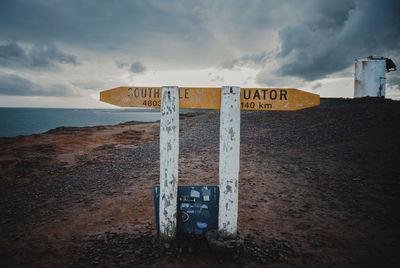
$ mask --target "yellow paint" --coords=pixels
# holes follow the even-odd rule
[[[241,110],[297,110],[320,105],[320,99],[319,95],[295,89],[265,88],[241,88]],[[133,107],[160,108],[161,98],[161,87],[120,87],[100,92],[100,100],[107,103],[122,107]],[[221,88],[180,88],[180,109],[220,109],[221,95]]]
[[[295,89],[269,88],[241,88],[241,110],[297,110],[311,107],[319,105],[320,101],[319,95]]]

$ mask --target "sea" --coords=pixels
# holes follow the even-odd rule
[[[53,108],[0,108],[0,137],[14,137],[20,135],[24,135],[39,134],[58,127],[81,127],[88,126],[113,125],[129,121],[152,122],[160,120],[160,111],[146,111],[135,109],[75,109]]]

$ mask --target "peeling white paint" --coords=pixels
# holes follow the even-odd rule
[[[355,59],[355,74],[354,93],[354,97],[364,97],[368,96],[373,97],[385,97],[386,81],[386,58],[376,57],[367,57],[369,58]]]
[[[224,86],[221,90],[220,130],[219,167],[220,191],[219,206],[218,227],[219,235],[225,237],[236,236],[237,232],[238,204],[238,187],[239,167],[240,145],[240,87],[230,87]]]
[[[179,144],[179,91],[178,87],[162,87],[161,108],[160,133],[160,201],[159,208],[160,237],[164,239],[172,239],[176,236],[177,213],[178,170]]]

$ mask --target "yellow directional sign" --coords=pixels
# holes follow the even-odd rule
[[[273,88],[241,88],[241,110],[297,110],[320,105],[320,99],[319,95],[295,89]],[[160,108],[161,102],[161,87],[120,87],[100,92],[100,101],[123,107],[133,107]],[[182,109],[220,109],[221,99],[221,88],[179,88],[179,95],[180,101],[178,106]]]

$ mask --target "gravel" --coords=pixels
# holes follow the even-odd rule
[[[300,237],[295,234],[280,234],[275,237],[260,230],[248,231],[243,244],[233,254],[213,253],[205,238],[179,237],[175,242],[161,243],[156,236],[153,223],[130,232],[112,231],[90,234],[85,237],[75,237],[68,240],[61,259],[51,254],[56,247],[52,240],[36,240],[34,233],[67,209],[66,204],[89,205],[98,196],[120,196],[129,185],[142,182],[142,178],[149,176],[149,183],[158,182],[159,141],[156,137],[131,147],[108,145],[96,149],[102,153],[102,162],[97,162],[84,155],[79,159],[79,164],[70,167],[62,163],[46,167],[47,176],[27,180],[19,179],[52,158],[46,155],[55,150],[53,146],[43,145],[27,149],[39,152],[38,156],[18,163],[11,174],[15,179],[0,180],[0,263],[4,266],[55,266],[76,267],[99,266],[130,266],[164,265],[169,262],[180,263],[196,263],[217,266],[223,263],[227,265],[261,265],[274,263],[324,266],[336,263],[350,265],[372,266],[377,263],[388,265],[396,263],[396,246],[399,241],[398,224],[400,217],[400,172],[398,168],[400,157],[399,125],[400,103],[396,101],[371,99],[354,100],[338,99],[322,99],[319,107],[293,112],[267,112],[249,111],[241,113],[241,173],[248,174],[248,163],[274,167],[274,174],[286,179],[280,183],[293,185],[297,192],[277,192],[265,191],[258,198],[261,202],[248,210],[257,211],[279,200],[290,202],[296,198],[296,205],[285,208],[285,213],[294,221],[298,221],[307,230],[314,223],[302,223],[303,216],[312,213],[316,219],[328,218],[366,236],[370,248],[379,247],[381,253],[370,262],[369,254],[361,251],[360,255],[341,258],[340,254],[323,253],[325,249],[335,248],[331,239]],[[198,155],[200,168],[216,167],[219,147],[219,114],[215,111],[182,118],[180,125],[180,155],[184,158],[192,154]],[[241,182],[242,193],[251,195],[251,190],[258,194],[259,185],[244,178]],[[257,218],[253,214],[243,226],[257,224]],[[367,228],[375,232],[382,236],[369,236]],[[357,241],[356,246],[362,248],[363,244]],[[63,220],[68,221],[68,217],[64,215]]]

